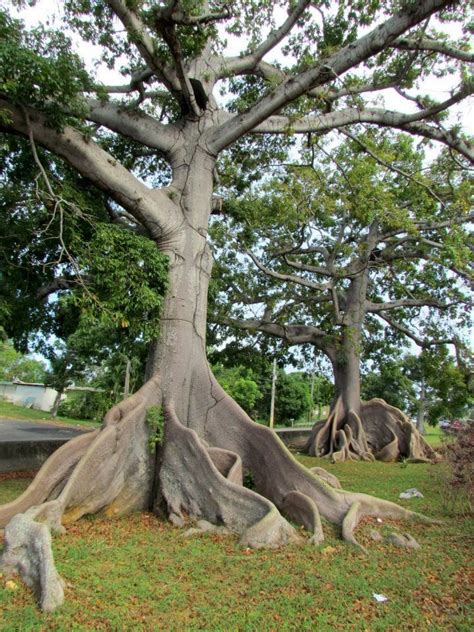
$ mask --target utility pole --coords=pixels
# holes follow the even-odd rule
[[[314,397],[315,375],[315,367],[313,367],[313,369],[311,379],[311,385],[310,396],[311,402],[310,409],[308,413],[308,421],[310,425],[312,423],[312,419],[314,404]]]
[[[124,398],[126,398],[129,396],[130,386],[131,360],[127,357],[126,360],[126,370],[125,374],[124,393]]]
[[[273,362],[272,386],[271,393],[270,417],[269,423],[269,427],[273,429],[274,423],[274,414],[275,404],[276,382],[277,378],[276,363],[276,357]]]
[[[316,363],[316,350],[314,350],[313,364],[311,378],[311,388],[310,392],[311,404],[310,409],[308,415],[308,423],[311,424],[312,422],[312,417],[314,405],[314,389],[315,385]]]

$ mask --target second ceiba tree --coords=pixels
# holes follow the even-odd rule
[[[448,130],[438,123],[436,115],[464,99],[472,90],[464,75],[446,102],[431,102],[408,113],[372,106],[368,99],[374,93],[415,79],[445,59],[458,68],[470,57],[463,44],[455,46],[431,29],[430,20],[441,13],[445,19],[463,20],[463,3],[440,0],[385,2],[267,2],[174,1],[161,3],[123,0],[74,1],[63,2],[66,25],[85,41],[101,46],[105,63],[120,67],[127,80],[124,86],[98,86],[70,51],[62,34],[42,28],[29,32],[2,12],[0,131],[21,136],[63,160],[139,222],[169,260],[169,278],[158,341],[150,346],[146,385],[107,413],[102,428],[69,442],[50,457],[21,498],[0,508],[0,525],[7,524],[4,562],[28,571],[18,552],[39,551],[40,547],[28,548],[28,538],[45,537],[44,555],[49,547],[40,521],[57,530],[84,515],[102,510],[111,516],[142,507],[162,511],[177,524],[198,516],[240,534],[242,543],[254,547],[282,545],[302,538],[286,518],[306,527],[316,543],[323,539],[320,516],[341,526],[344,539],[356,543],[353,532],[362,515],[425,519],[392,503],[361,494],[336,490],[299,464],[269,429],[254,424],[217,383],[207,363],[205,339],[208,284],[213,261],[206,237],[213,204],[214,170],[220,154],[247,135],[319,133],[360,122],[395,128],[443,143],[471,159],[473,150],[458,130]],[[164,158],[171,172],[170,183],[154,188],[127,169],[116,156],[111,136],[138,144],[158,165]],[[252,87],[240,107],[228,108],[216,98],[216,85],[240,79]],[[149,453],[147,414],[153,406],[163,406],[165,413],[164,437],[155,457]],[[61,582],[48,564],[49,575],[43,577],[42,608],[52,609],[62,601]],[[225,33],[248,40],[243,51],[235,56],[225,54]],[[242,486],[242,470],[252,472],[255,490]],[[271,55],[283,43],[283,61],[272,62]],[[279,20],[273,13],[278,5],[286,15]]]
[[[391,461],[402,458],[420,461],[432,460],[437,456],[402,411],[378,398],[367,402],[361,401],[361,364],[367,346],[379,346],[386,337],[408,338],[424,349],[449,343],[458,347],[462,344],[452,327],[466,328],[470,298],[466,288],[472,280],[470,260],[471,235],[467,227],[474,219],[470,209],[471,192],[467,166],[443,153],[428,166],[423,148],[414,146],[413,137],[370,131],[356,135],[341,129],[340,134],[350,137],[328,152],[317,137],[303,153],[300,164],[287,165],[281,177],[270,180],[241,197],[227,202],[230,220],[216,225],[215,238],[220,252],[215,311],[210,320],[279,339],[287,345],[309,345],[326,356],[332,366],[336,395],[327,421],[316,423],[306,448],[311,455],[331,457],[332,461],[352,458]],[[238,250],[246,250],[248,257],[234,257]],[[256,316],[249,316],[249,306],[257,306]]]

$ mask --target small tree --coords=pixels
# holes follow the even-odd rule
[[[238,366],[226,368],[222,365],[213,365],[213,371],[219,383],[226,391],[243,409],[248,415],[254,415],[256,405],[263,396],[255,379],[252,370],[242,366]]]
[[[276,424],[283,424],[289,426],[300,419],[303,415],[307,415],[311,406],[311,397],[309,380],[305,374],[295,372],[291,373],[286,373],[280,370],[278,375],[276,397],[275,412]]]

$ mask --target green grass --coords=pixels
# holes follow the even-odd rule
[[[444,520],[444,524],[435,526],[363,523],[356,534],[369,550],[367,556],[339,539],[337,530],[325,524],[326,541],[320,546],[286,547],[279,550],[246,551],[241,549],[235,537],[205,535],[191,539],[183,538],[183,532],[149,514],[137,514],[113,521],[96,518],[83,519],[69,528],[67,534],[53,539],[57,568],[67,583],[65,604],[54,614],[42,614],[36,606],[32,594],[19,582],[16,591],[5,590],[5,578],[0,578],[0,630],[25,632],[31,630],[208,630],[212,631],[349,630],[392,631],[407,630],[471,630],[473,622],[469,617],[469,577],[473,535],[473,522],[459,512],[453,515],[444,484],[446,466],[349,462],[333,466],[320,459],[298,456],[306,466],[321,465],[338,475],[345,488],[359,490],[393,500],[407,487],[418,487],[426,497],[400,503]],[[400,529],[409,531],[422,545],[421,550],[407,550],[371,541],[367,532],[374,527],[384,532]],[[18,489],[19,481],[0,482],[0,502],[9,499]],[[385,603],[376,603],[372,593],[382,593],[390,599]]]
[[[76,425],[91,426],[95,427],[99,425],[95,422],[88,420],[82,420],[66,417],[59,416],[54,418],[48,412],[18,406],[6,401],[0,400],[0,417],[5,417],[13,419],[21,420],[45,422],[55,422],[70,425]]]
[[[437,426],[425,426],[425,433],[424,437],[427,442],[434,448],[440,448],[445,442],[450,440],[450,436],[445,433]]]

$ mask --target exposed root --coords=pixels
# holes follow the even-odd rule
[[[167,505],[168,514],[183,521],[187,517],[194,519],[202,518],[216,525],[222,525],[231,531],[240,535],[242,544],[253,548],[281,546],[298,539],[297,532],[279,513],[272,503],[267,499],[241,486],[241,460],[237,454],[222,449],[208,448],[202,443],[196,432],[182,425],[177,417],[171,404],[165,407],[165,436],[160,473],[161,492]],[[236,483],[238,472],[240,480]]]
[[[354,532],[361,518],[367,516],[420,521],[428,525],[435,521],[390,502],[340,489],[337,479],[321,468],[313,473],[297,462],[273,431],[252,422],[210,375],[210,390],[204,391],[204,383],[190,390],[190,401],[180,407],[183,424],[170,404],[165,407],[165,439],[156,459],[149,452],[146,412],[149,405],[162,403],[158,375],[149,381],[139,392],[109,412],[101,430],[75,439],[53,454],[25,493],[13,503],[0,508],[0,517],[6,522],[17,513],[6,529],[6,550],[4,560],[10,568],[18,570],[37,591],[43,608],[52,609],[61,602],[61,581],[54,568],[48,528],[60,532],[64,525],[88,513],[103,512],[113,515],[134,509],[149,508],[161,495],[169,520],[182,527],[188,519],[198,520],[198,533],[216,529],[240,535],[241,545],[255,548],[279,546],[307,541],[281,514],[312,532],[310,542],[318,544],[324,539],[321,518],[341,526],[344,539],[358,546]],[[374,447],[365,416],[350,415],[344,427],[338,427],[337,416],[341,409],[337,405],[330,419],[319,427],[313,442],[321,451],[328,440],[332,456],[339,454],[347,458],[368,458]],[[256,490],[245,489],[242,484],[243,471],[251,473]],[[419,438],[405,435],[403,440],[414,452]],[[386,443],[402,441],[394,429]],[[21,561],[26,554],[33,562],[26,564]],[[406,547],[411,541],[405,536]]]
[[[363,552],[367,552],[363,546],[359,544],[354,535],[354,531],[358,524],[363,514],[362,509],[362,505],[360,501],[355,501],[350,507],[342,523],[342,536],[344,540],[351,543],[360,548]]]
[[[145,420],[148,385],[124,404],[113,409],[102,429],[77,437],[60,448],[47,460],[30,486],[16,501],[0,507],[1,524],[8,523],[5,529],[5,550],[2,561],[7,568],[20,574],[26,583],[34,588],[38,595],[42,609],[52,611],[63,601],[62,583],[55,569],[51,547],[50,528],[61,533],[64,529],[63,524],[73,521],[85,514],[104,510],[109,514],[115,514],[134,509],[148,508],[150,501],[153,459],[147,450],[148,431]]]
[[[255,491],[272,501],[280,511],[285,512],[288,495],[295,492],[299,492],[313,501],[322,517],[335,524],[342,525],[349,510],[354,503],[360,503],[359,520],[364,516],[369,516],[400,520],[411,520],[428,524],[437,523],[426,516],[408,510],[394,503],[362,494],[355,493],[335,488],[319,475],[314,475],[297,461],[271,429],[253,423],[244,412],[216,383],[213,389],[218,403],[214,405],[207,418],[205,439],[209,443],[238,453],[241,457],[244,469],[252,473],[255,484]],[[325,423],[325,432],[329,435],[333,430]],[[223,429],[221,419],[227,419],[227,425]]]
[[[292,491],[287,494],[284,499],[282,505],[282,513],[294,522],[302,526],[313,535],[310,541],[314,544],[320,544],[324,539],[324,535],[319,511],[317,506],[312,499],[301,492],[297,491]]]
[[[5,536],[6,546],[0,562],[0,568],[7,573],[19,573],[27,585],[32,588],[38,599],[42,610],[50,612],[63,603],[64,597],[64,583],[55,568],[51,544],[51,535],[47,525],[36,522],[37,508],[32,508],[26,512],[14,516],[5,529]]]
[[[377,460],[391,462],[401,459],[407,459],[411,462],[432,462],[438,460],[438,456],[403,413],[380,399],[374,399],[361,403],[360,414],[352,410],[345,414],[341,398],[339,398],[326,421],[315,424],[305,449],[311,456],[327,456],[334,462],[356,459],[370,461]]]
[[[200,520],[196,523],[196,527],[191,528],[187,530],[183,533],[183,537],[191,537],[196,535],[200,535],[210,533],[212,534],[229,535],[233,533],[225,527],[221,526],[217,526],[205,520]]]
[[[406,548],[419,549],[420,547],[419,543],[408,533],[402,534],[397,533],[393,532],[385,537],[385,541],[399,547]]]
[[[319,477],[333,487],[339,489],[342,487],[337,477],[323,468],[319,467],[310,467],[310,472],[314,475]]]
[[[49,498],[54,498],[60,493],[72,471],[88,448],[98,436],[99,431],[97,430],[79,436],[69,441],[52,454],[43,465],[32,482],[24,493],[15,500],[0,507],[0,527],[4,527],[14,515],[24,512],[32,506],[40,504]]]

